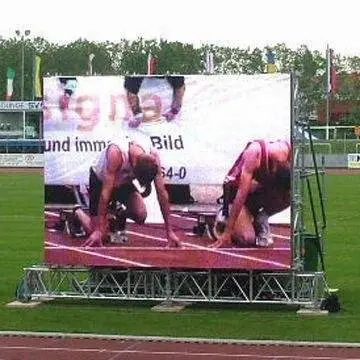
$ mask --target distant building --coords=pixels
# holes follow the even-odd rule
[[[329,122],[331,125],[340,124],[344,116],[351,114],[355,108],[360,108],[360,100],[356,101],[344,100],[329,100],[329,112],[330,110]],[[324,100],[317,108],[317,119],[320,124],[326,124],[326,103]],[[360,118],[359,121],[360,124]]]
[[[359,96],[360,96],[360,73],[352,73],[350,74],[338,74],[336,81],[336,92],[335,96],[332,96],[329,102],[329,110],[330,114],[329,121],[330,125],[341,124],[343,118],[347,115],[351,114],[355,108],[360,108],[360,100],[340,100],[336,98],[338,93],[340,93],[343,88],[347,84],[356,89],[357,87]],[[317,115],[318,122],[321,124],[325,124],[327,119],[326,118],[326,100],[319,104],[316,111]],[[360,118],[359,121],[360,124]]]

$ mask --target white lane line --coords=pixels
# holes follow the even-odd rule
[[[270,260],[260,259],[252,256],[237,254],[225,251],[207,247],[186,242],[182,242],[184,245],[198,249],[219,254],[237,258],[245,260],[249,260],[280,267],[288,269],[290,268],[290,264],[285,264]],[[168,242],[168,240],[164,238],[144,234],[132,231],[127,231],[128,234],[137,235],[137,236],[149,239],[156,240],[163,242]]]
[[[49,241],[45,241],[45,244],[51,246],[51,250],[58,249],[72,251],[88,255],[105,259],[137,266],[146,267],[152,267],[155,265],[151,265],[134,261],[129,260],[117,257],[101,254],[94,251],[85,250],[86,248],[73,247],[57,244]],[[47,248],[46,246],[45,249]]]
[[[41,346],[43,347],[31,346],[0,346],[0,349],[6,350],[27,351],[44,351],[59,352],[92,353],[126,354],[131,354],[154,355],[161,356],[161,355],[172,356],[191,357],[191,358],[198,357],[232,358],[242,358],[265,359],[280,359],[315,360],[359,360],[359,358],[339,356],[322,356],[312,355],[306,356],[290,354],[286,355],[283,355],[246,353],[241,352],[236,354],[232,353],[210,352],[199,352],[177,351],[158,351],[129,349],[119,350],[114,350],[103,348],[81,348],[59,347],[49,347]]]

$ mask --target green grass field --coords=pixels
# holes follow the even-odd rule
[[[43,255],[42,220],[43,192],[43,181],[40,175],[0,174],[1,193],[0,208],[1,247],[0,258],[1,263],[0,302],[1,330],[47,331],[139,335],[251,339],[304,340],[356,342],[360,340],[360,288],[359,273],[360,243],[358,239],[359,207],[360,196],[358,191],[360,175],[328,175],[326,179],[328,199],[328,217],[326,267],[330,287],[338,287],[340,299],[343,308],[341,312],[322,317],[301,317],[296,314],[296,307],[265,307],[242,305],[194,305],[179,313],[157,313],[151,311],[151,304],[108,301],[53,301],[34,308],[9,308],[4,305],[14,299],[16,286],[23,272],[23,267],[41,263]]]

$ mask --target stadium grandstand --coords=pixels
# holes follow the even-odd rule
[[[32,102],[28,101],[18,102],[9,102],[0,102],[0,154],[17,154],[21,153],[26,154],[43,153],[44,147],[43,140],[41,102]]]

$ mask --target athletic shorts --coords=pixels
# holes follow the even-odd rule
[[[89,211],[91,216],[98,216],[98,211],[99,201],[102,188],[102,182],[97,176],[92,167],[90,168],[89,185],[90,203],[90,207]],[[125,184],[118,187],[113,190],[110,200],[110,202],[114,201],[118,201],[121,203],[126,204],[130,195],[135,192],[138,192],[135,186],[131,183],[129,184]]]
[[[266,196],[266,190],[263,186],[258,186],[254,191],[250,193],[246,200],[245,204],[248,209],[253,216],[257,216],[256,215],[261,208],[264,207],[264,200]]]
[[[257,186],[255,190],[254,190],[250,193],[245,201],[245,205],[254,217],[256,215],[260,209],[264,206],[264,199],[266,195],[266,189],[262,186]],[[230,181],[225,185],[227,188],[227,190],[223,190],[228,192],[228,197],[229,204],[232,204],[236,196],[238,190],[238,186],[235,181]]]

